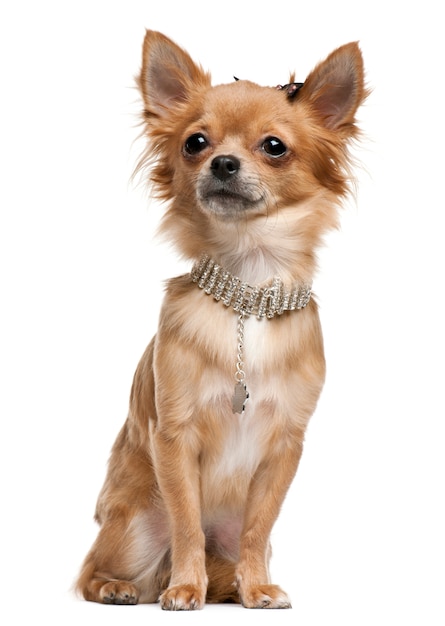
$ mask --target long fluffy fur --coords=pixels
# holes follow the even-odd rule
[[[314,298],[305,309],[270,320],[247,319],[245,326],[246,375],[251,396],[243,416],[232,414],[231,406],[236,358],[237,316],[195,287],[186,275],[168,282],[157,333],[141,359],[133,381],[128,417],[113,447],[107,477],[98,500],[96,518],[101,527],[97,539],[86,558],[76,588],[89,601],[124,604],[160,601],[162,608],[172,610],[202,608],[205,602],[239,601],[246,607],[286,608],[291,604],[286,594],[269,577],[270,533],[299,462],[306,427],[323,386],[325,371],[322,336]],[[358,136],[354,113],[366,97],[361,54],[355,42],[336,50],[310,74],[294,102],[282,91],[244,81],[211,87],[210,78],[182,49],[160,33],[147,31],[139,85],[144,101],[144,117],[149,144],[139,168],[149,165],[154,192],[169,203],[160,229],[184,257],[195,260],[206,251],[234,274],[251,283],[264,283],[278,274],[286,284],[311,283],[316,267],[316,251],[325,232],[337,226],[339,204],[348,192],[351,176],[348,143]],[[226,154],[235,155],[241,170],[216,198],[208,201],[204,192],[214,187],[213,158]],[[287,149],[275,159],[263,150],[265,137],[280,137]],[[188,137],[201,132],[206,139],[204,151],[194,154],[184,149]]]

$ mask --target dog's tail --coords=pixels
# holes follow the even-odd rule
[[[227,559],[211,553],[206,553],[206,569],[209,581],[207,592],[206,602],[214,604],[221,603],[240,603],[239,595],[235,585],[235,564]]]

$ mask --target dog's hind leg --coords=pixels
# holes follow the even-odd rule
[[[95,542],[85,560],[75,588],[86,600],[109,604],[135,604],[139,602],[147,603],[156,602],[163,586],[165,574],[159,575],[160,569],[165,570],[165,564],[169,549],[169,538],[165,530],[168,525],[162,521],[164,516],[157,512],[137,512],[128,523],[125,516],[116,516],[104,523]]]
[[[135,604],[139,601],[140,593],[140,588],[130,580],[130,575],[124,564],[126,551],[132,548],[127,536],[128,532],[124,517],[120,516],[103,524],[95,541],[83,564],[82,569],[76,584],[76,590],[88,601],[111,604]]]

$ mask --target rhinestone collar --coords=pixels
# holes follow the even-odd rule
[[[299,310],[307,306],[311,297],[311,285],[295,285],[291,291],[286,291],[282,281],[279,277],[275,277],[269,286],[252,286],[230,273],[205,253],[194,265],[191,272],[191,280],[208,295],[212,295],[216,301],[222,301],[224,305],[245,316],[255,315],[259,319],[266,318],[270,319],[277,315],[282,315],[284,311],[292,311]]]

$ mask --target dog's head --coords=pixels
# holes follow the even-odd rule
[[[159,197],[172,201],[163,228],[171,233],[186,255],[193,257],[209,247],[209,240],[217,231],[221,238],[239,231],[259,233],[264,224],[279,224],[283,215],[290,235],[298,223],[299,236],[316,243],[320,233],[336,224],[336,206],[349,190],[348,142],[359,134],[355,121],[355,112],[366,96],[361,53],[356,43],[350,43],[336,50],[310,74],[303,85],[294,83],[281,87],[263,87],[245,80],[212,87],[209,75],[193,62],[188,54],[159,32],[147,31],[144,43],[143,62],[139,83],[145,104],[144,116],[150,141],[151,178]],[[277,238],[283,237],[283,231],[277,228]],[[303,223],[309,231],[304,235]]]

